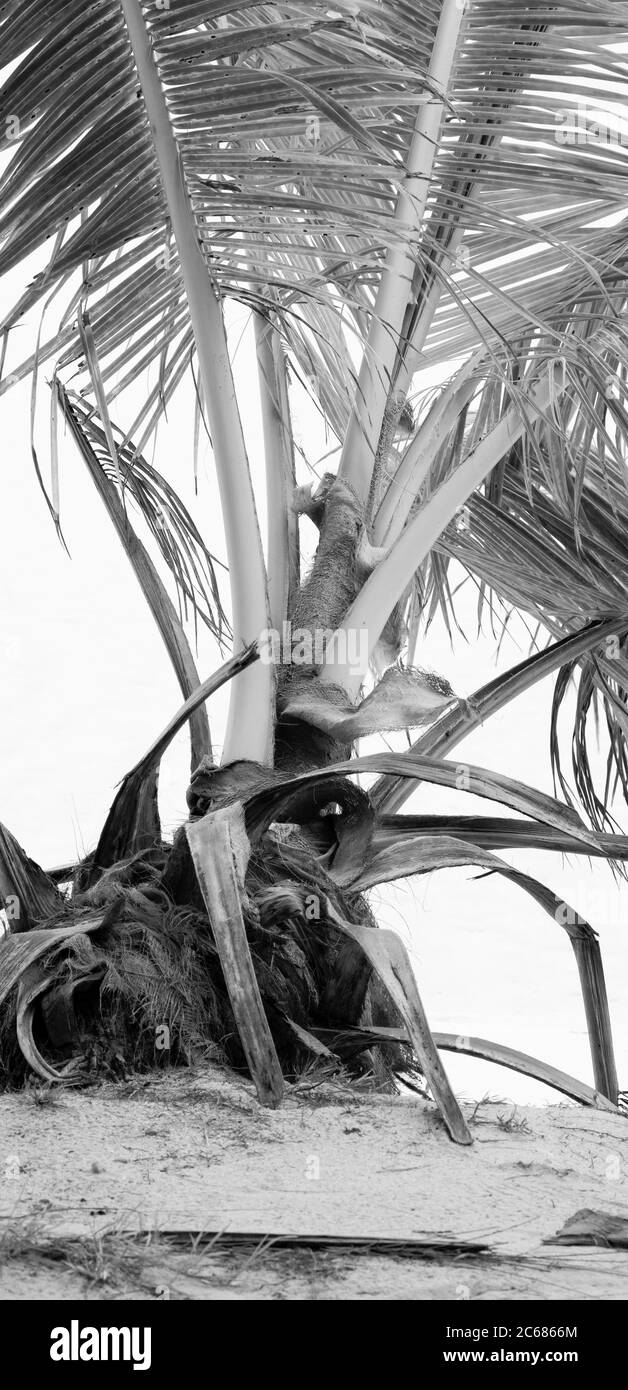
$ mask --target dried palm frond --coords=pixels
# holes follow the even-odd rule
[[[128,533],[133,536],[126,507],[131,504],[146,525],[176,584],[181,621],[187,619],[190,611],[195,621],[200,620],[222,645],[231,632],[222,605],[216,571],[218,563],[205,544],[192,517],[174,489],[138,451],[132,443],[120,438],[121,432],[112,427],[119,438],[114,465],[104,432],[94,413],[83,400],[57,383],[56,388],[62,410],[78,443],[93,480],[103,495],[109,508],[112,487],[118,494],[120,519],[116,527],[124,543]]]

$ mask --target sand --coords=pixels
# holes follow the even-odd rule
[[[628,1290],[628,1251],[545,1244],[577,1210],[589,1208],[628,1218],[628,1124],[625,1117],[568,1105],[516,1109],[506,1101],[463,1106],[475,1139],[472,1148],[458,1148],[448,1139],[433,1105],[419,1098],[392,1098],[359,1093],[336,1084],[301,1082],[278,1112],[260,1109],[250,1085],[208,1068],[151,1075],[79,1091],[43,1091],[38,1087],[0,1097],[0,1293],[2,1299],[74,1297],[85,1299],[413,1299],[436,1300],[625,1298]],[[351,1240],[397,1240],[396,1250],[351,1246]],[[330,1250],[319,1239],[342,1236],[345,1244]],[[279,1236],[299,1237],[289,1248],[271,1244]],[[459,1250],[468,1243],[485,1245],[483,1254]],[[210,1249],[199,1233],[216,1236]]]

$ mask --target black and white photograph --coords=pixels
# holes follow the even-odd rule
[[[423,1338],[432,1363],[581,1364],[586,1319],[605,1318],[617,1344],[616,1304],[628,1297],[628,0],[0,0],[0,1296],[4,1338],[23,1310],[19,1364],[82,1374],[159,1371],[175,1319],[211,1337],[200,1303],[435,1303]]]

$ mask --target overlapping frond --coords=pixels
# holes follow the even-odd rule
[[[153,465],[149,464],[132,441],[125,441],[116,429],[114,437],[116,460],[112,458],[103,428],[83,400],[72,393],[64,397],[75,421],[95,460],[111,483],[120,482],[123,506],[135,508],[145,521],[153,540],[174,579],[179,599],[181,617],[186,619],[191,615],[202,622],[222,645],[230,633],[229,624],[222,605],[217,571],[219,563],[209,550],[187,508],[175,490]]]
[[[625,330],[622,320],[625,298],[611,294],[606,318],[600,300],[574,304],[570,321],[562,314],[567,343],[579,333],[591,349],[589,366],[568,350],[560,358],[556,391],[546,414],[530,426],[524,439],[502,458],[485,487],[474,494],[443,535],[423,574],[428,609],[437,603],[454,608],[444,578],[450,558],[458,559],[483,586],[481,592],[492,591],[505,606],[525,611],[558,638],[577,632],[594,620],[615,620],[616,626],[586,659],[582,672],[573,743],[573,769],[576,788],[594,824],[607,825],[606,806],[618,783],[628,794],[628,780],[624,750],[627,725],[625,711],[628,674],[623,629],[628,589],[628,567],[624,540],[628,514],[626,475]],[[520,383],[513,381],[512,392],[494,378],[483,390],[437,454],[424,497],[501,417],[519,393]],[[609,766],[605,781],[596,791],[585,728],[599,696],[610,738]],[[564,678],[557,689],[557,708],[567,686]],[[558,769],[559,761],[554,720],[553,755]],[[541,343],[531,349],[537,364]]]
[[[441,361],[479,341],[541,321],[578,286],[591,289],[601,268],[623,265],[623,236],[587,230],[589,221],[626,212],[626,158],[621,139],[607,141],[587,127],[584,153],[578,110],[616,109],[627,65],[608,45],[628,34],[624,5],[577,0],[555,7],[476,0],[465,14],[424,221],[418,236],[393,217],[417,111],[432,96],[426,74],[441,7],[440,1],[342,0],[331,9],[323,0],[281,0],[271,5],[218,2],[161,5],[142,1],[209,272],[222,294],[273,309],[301,370],[311,382],[332,427],[342,437],[351,403],[353,368],[341,322],[363,341],[385,252],[393,242],[410,235],[417,270],[409,295],[407,334],[411,340],[431,283],[444,291],[425,347],[425,361]],[[177,384],[189,349],[188,316],[147,121],[119,0],[97,0],[88,7],[37,0],[23,7],[5,4],[0,12],[0,49],[8,66],[2,96],[7,163],[0,185],[0,275],[54,241],[50,262],[3,321],[6,330],[66,279],[67,306],[61,331],[42,343],[38,359],[54,355],[81,379],[83,349],[73,321],[79,298],[88,299],[104,382],[116,395],[150,362],[160,362],[164,399]],[[134,430],[151,427],[162,403],[154,399]],[[496,269],[490,263],[511,253],[516,258]]]
[[[421,606],[448,608],[447,557],[455,556],[508,604],[522,607],[559,637],[596,618],[625,612],[626,567],[619,540],[625,531],[626,336],[623,324],[628,293],[624,224],[628,207],[628,166],[622,102],[628,66],[621,52],[628,39],[628,7],[613,0],[573,0],[547,8],[529,0],[474,0],[466,7],[446,92],[435,92],[428,74],[443,7],[441,0],[308,0],[252,5],[240,0],[137,0],[148,31],[207,274],[218,293],[263,309],[280,332],[296,371],[317,397],[329,427],[342,441],[355,399],[357,355],[367,340],[384,259],[394,245],[410,246],[414,268],[392,389],[410,387],[414,370],[484,349],[476,396],[466,400],[410,506],[420,506],[515,405],[527,420],[525,433],[468,501],[462,525],[449,526],[422,575]],[[158,372],[150,394],[121,425],[128,455],[141,454],[195,355],[190,314],[149,121],[120,0],[32,1],[0,6],[0,47],[6,67],[1,99],[0,276],[35,254],[42,268],[2,321],[3,389],[49,360],[101,415],[88,417],[107,442],[99,392],[115,414],[149,365]],[[421,104],[439,100],[444,112],[421,225],[408,226],[398,214],[408,154]],[[596,674],[614,732],[621,728],[624,671],[600,667]],[[46,316],[38,342],[25,352],[22,324],[45,304]],[[550,401],[540,420],[527,407],[530,389],[545,376]],[[167,559],[174,564],[182,532],[175,527]],[[89,312],[90,351],[82,329]],[[409,617],[417,625],[416,589]],[[139,504],[153,506],[145,486]]]

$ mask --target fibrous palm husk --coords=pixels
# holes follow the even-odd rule
[[[4,1079],[11,1084],[23,1080],[28,1066],[48,1081],[84,1081],[101,1074],[116,1076],[166,1063],[188,1065],[205,1056],[244,1070],[246,1057],[220,961],[215,934],[199,889],[191,893],[190,863],[179,834],[173,847],[155,847],[112,866],[88,891],[78,890],[65,904],[53,926],[6,939],[0,946],[0,967],[6,986],[0,1026],[0,1057]],[[328,1002],[337,958],[343,953],[339,929],[329,922],[333,904],[356,923],[373,920],[355,893],[342,894],[324,871],[313,870],[310,845],[294,829],[287,841],[270,833],[247,865],[242,916],[263,1008],[268,1016],[281,1065],[288,1076],[296,1074],[309,1055],[308,1046],[296,1042],[291,1020],[304,1027],[313,1017],[322,1025],[335,1022]],[[310,900],[316,892],[324,905],[321,917],[308,917]],[[368,974],[353,1004],[358,1012],[363,1004]],[[9,956],[15,956],[15,969],[8,974]]]

